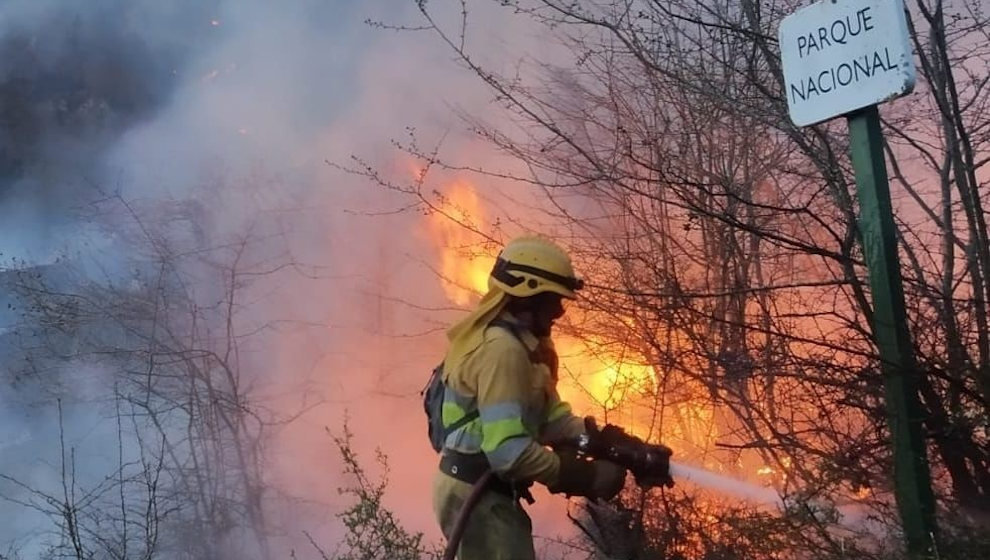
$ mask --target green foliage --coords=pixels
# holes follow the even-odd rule
[[[344,474],[352,481],[350,485],[339,489],[339,494],[351,497],[353,501],[349,507],[337,515],[346,529],[341,551],[331,557],[321,550],[324,559],[345,560],[420,560],[424,558],[439,558],[440,554],[436,546],[430,547],[423,544],[423,534],[410,532],[399,524],[394,513],[383,504],[389,471],[387,457],[382,451],[376,449],[376,462],[383,472],[377,480],[370,478],[352,447],[352,435],[345,422],[342,436],[330,434],[339,451],[344,464]]]

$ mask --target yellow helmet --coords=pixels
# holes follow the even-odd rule
[[[527,297],[550,291],[571,299],[575,298],[575,292],[583,287],[583,280],[576,277],[570,258],[564,250],[548,239],[536,236],[524,236],[512,240],[504,247],[498,256],[490,276],[490,282],[510,295],[517,297]]]

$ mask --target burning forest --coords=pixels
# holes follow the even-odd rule
[[[904,320],[893,327],[882,318],[888,296],[876,287],[854,138],[842,118],[802,127],[790,120],[777,29],[803,3],[750,0],[420,2],[301,0],[288,3],[13,0],[0,8],[0,446],[0,559],[449,559],[458,542],[462,559],[532,543],[526,558],[662,560],[964,560],[990,557],[990,230],[985,222],[990,151],[990,14],[979,0],[906,0],[904,11],[917,82],[913,92],[880,105],[878,122],[889,185]],[[478,359],[507,345],[524,358],[522,387],[539,395],[536,414],[509,380],[505,357]],[[910,367],[891,369],[885,328],[909,333]],[[428,429],[430,374],[440,363],[439,444]],[[493,513],[499,505],[532,527],[509,531]],[[517,481],[519,465],[543,465]]]

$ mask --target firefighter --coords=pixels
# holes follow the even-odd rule
[[[475,311],[448,331],[449,348],[444,361],[445,390],[442,418],[445,426],[453,426],[476,410],[477,417],[452,431],[444,440],[439,469],[433,484],[433,510],[448,540],[474,483],[490,468],[494,473],[474,508],[470,512],[457,555],[462,560],[535,559],[531,522],[519,499],[531,499],[527,488],[534,482],[545,485],[550,492],[606,500],[615,497],[623,486],[627,470],[606,460],[585,461],[566,451],[554,451],[547,447],[583,434],[585,424],[557,394],[557,356],[551,340],[552,324],[565,313],[563,299],[573,299],[583,283],[576,277],[569,256],[554,243],[542,237],[526,236],[512,240],[501,250],[489,278],[489,290]]]

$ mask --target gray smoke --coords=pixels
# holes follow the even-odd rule
[[[154,118],[186,78],[187,67],[200,51],[220,39],[210,22],[218,3],[187,0],[172,2],[102,0],[91,2],[16,0],[0,5],[0,238],[4,239],[5,255],[48,260],[74,228],[78,210],[96,195],[92,185],[105,180],[104,155],[128,130],[143,121]]]
[[[156,278],[187,301],[178,310],[203,309],[203,330],[224,291],[209,263],[230,261],[233,254],[222,247],[248,235],[253,242],[241,265],[260,270],[303,261],[323,266],[306,268],[310,277],[346,276],[355,272],[327,265],[335,256],[328,242],[339,235],[340,198],[320,194],[320,187],[344,194],[344,185],[326,187],[322,138],[358,93],[353,85],[367,31],[350,3],[313,0],[290,3],[116,0],[90,2],[25,0],[0,5],[0,319],[0,518],[0,557],[39,558],[72,551],[58,514],[65,493],[73,494],[87,527],[104,527],[111,547],[123,522],[110,507],[119,481],[153,472],[140,463],[156,456],[152,434],[162,432],[180,452],[184,449],[181,415],[161,415],[174,423],[153,430],[130,384],[139,364],[112,355],[113,347],[132,348],[148,333],[147,322],[123,323],[93,316],[92,311],[142,304],[141,298],[114,301],[113,289],[128,294],[152,293]],[[281,282],[299,282],[297,292],[275,297],[277,285],[253,284],[250,304],[237,314],[238,328],[248,331],[284,318],[315,327],[265,331],[265,337],[245,338],[238,351],[245,386],[259,387],[257,409],[283,404],[270,395],[286,394],[284,416],[327,398],[326,383],[312,367],[339,342],[315,326],[330,323],[338,304],[329,297],[307,302],[298,292],[330,293],[325,283],[283,276]],[[324,505],[299,512],[320,516],[307,526],[317,537],[328,533],[336,467],[332,445],[321,428],[340,419],[331,415],[306,425],[310,446],[324,449],[313,465],[323,482],[303,497]],[[243,533],[211,534],[189,527],[188,539],[216,539],[215,552],[248,559],[263,554],[254,541],[240,542]],[[288,533],[286,523],[300,523],[290,507],[277,508],[279,462],[274,460],[265,507],[272,533]],[[126,495],[117,498],[139,520],[142,483],[127,481]],[[302,334],[305,359],[281,359],[282,338]],[[158,545],[165,557],[182,557],[184,547],[174,526]],[[173,257],[175,269],[162,272],[154,266],[162,255],[192,254],[203,250],[203,259]],[[26,285],[42,300],[27,298],[14,288]],[[112,351],[104,359],[85,351],[91,347]],[[161,504],[196,507],[161,495]],[[131,554],[139,554],[133,528]],[[119,426],[115,415],[123,408],[125,421]],[[300,530],[285,536],[302,541]],[[346,317],[337,326],[353,327]]]
[[[135,434],[146,426],[117,426],[117,408],[131,411],[121,373],[142,372],[148,364],[90,359],[22,360],[24,352],[48,345],[71,350],[83,339],[110,347],[121,334],[106,327],[72,330],[85,306],[67,297],[45,325],[25,324],[25,316],[52,311],[27,308],[8,288],[26,279],[54,294],[69,292],[84,277],[129,293],[154,293],[157,279],[182,293],[188,308],[211,313],[223,299],[224,285],[208,264],[231,261],[238,241],[248,234],[253,246],[240,263],[259,271],[297,262],[278,277],[250,277],[250,295],[237,303],[237,319],[245,336],[238,359],[255,404],[265,413],[306,412],[281,429],[265,450],[266,520],[305,559],[312,551],[301,532],[307,530],[332,551],[340,529],[332,517],[342,506],[339,460],[323,427],[338,430],[347,410],[358,450],[372,468],[374,448],[380,446],[393,458],[389,503],[412,528],[438,536],[430,515],[428,479],[436,465],[425,443],[416,392],[442,351],[442,326],[455,315],[422,311],[449,306],[428,264],[437,256],[417,214],[363,216],[409,203],[326,165],[358,154],[405,179],[411,166],[387,142],[415,126],[427,142],[443,137],[456,156],[481,154],[458,135],[452,100],[477,116],[491,99],[473,78],[455,67],[434,38],[372,29],[363,20],[412,21],[413,6],[393,2],[190,0],[15,0],[0,6],[0,349],[0,474],[57,497],[63,491],[61,440],[65,439],[65,463],[83,490],[98,487],[125,462],[127,473],[139,473],[142,444]],[[50,519],[24,503],[38,497],[7,479],[0,484],[0,541],[0,557],[40,558],[55,529]],[[260,552],[235,532],[226,535],[227,555],[245,559]],[[182,275],[153,266],[162,253],[180,256]],[[510,28],[486,13],[484,33],[503,35]],[[118,302],[96,289],[86,297],[112,309]],[[164,429],[179,441],[182,425]],[[496,58],[499,46],[479,50]]]

